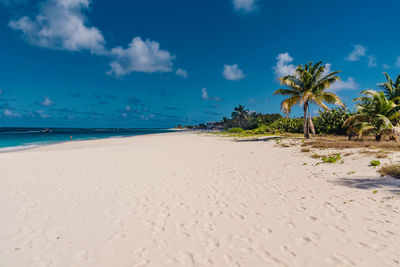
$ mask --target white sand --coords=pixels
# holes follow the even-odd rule
[[[379,179],[375,169],[367,166],[370,159],[354,155],[345,158],[345,164],[322,164],[315,166],[318,161],[300,152],[300,147],[281,148],[275,146],[275,141],[263,142],[236,142],[227,139],[184,133],[173,133],[129,138],[66,143],[24,151],[0,154],[0,267],[62,266],[175,266],[400,266],[400,256],[400,181],[391,178]]]

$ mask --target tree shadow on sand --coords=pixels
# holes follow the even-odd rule
[[[264,137],[255,138],[247,139],[241,139],[233,140],[236,142],[266,142],[275,140],[279,140],[283,139],[283,137],[275,136],[268,136]]]
[[[390,178],[392,177],[378,178],[365,178],[359,177],[361,178],[340,178],[342,179],[335,181],[331,181],[334,183],[338,185],[361,189],[375,189],[379,188],[384,189],[384,191],[390,192],[392,193],[399,194],[400,192],[400,179]]]

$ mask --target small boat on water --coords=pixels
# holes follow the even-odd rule
[[[40,131],[43,133],[48,133],[52,132],[50,129],[46,128],[45,128]]]

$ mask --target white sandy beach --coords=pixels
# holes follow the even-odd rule
[[[357,154],[346,157],[343,164],[314,164],[320,161],[300,152],[300,147],[277,148],[274,141],[237,142],[231,139],[187,133],[169,133],[128,138],[64,143],[23,151],[0,154],[0,267],[63,266],[138,266],[172,266],[233,266],[237,267],[280,266],[400,266],[400,180],[389,178],[382,179],[372,167],[367,166],[371,159]],[[397,161],[398,153],[381,162]]]

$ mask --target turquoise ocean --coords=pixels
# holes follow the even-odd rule
[[[87,140],[108,138],[115,137],[123,137],[170,132],[172,130],[164,129],[132,128],[54,128],[18,128],[0,127],[0,152],[24,149],[44,145],[62,142],[71,141],[71,136],[73,141],[82,140]]]

